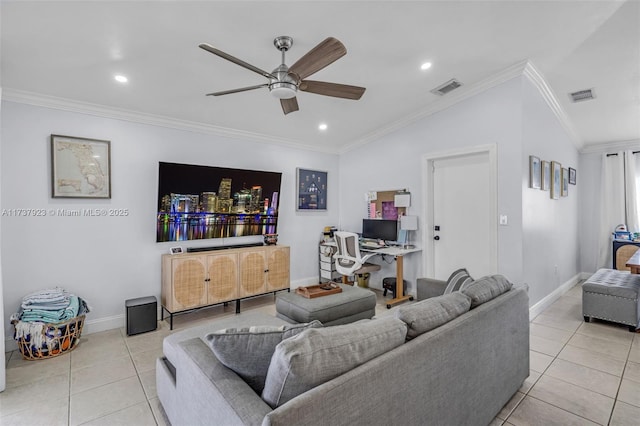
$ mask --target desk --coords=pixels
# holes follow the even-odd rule
[[[393,306],[408,300],[413,300],[413,296],[407,295],[403,295],[403,257],[408,254],[422,251],[418,248],[406,248],[406,249],[398,247],[382,247],[384,248],[372,249],[360,248],[361,252],[373,253],[377,255],[385,255],[394,256],[396,263],[396,286],[395,297],[387,302],[387,308],[389,309]]]
[[[627,261],[625,266],[630,267],[631,273],[632,274],[640,274],[640,249],[637,249],[633,255]]]

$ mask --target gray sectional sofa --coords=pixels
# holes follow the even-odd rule
[[[243,313],[241,322],[231,317],[207,326],[190,329],[168,336],[164,342],[164,356],[156,361],[157,394],[172,425],[391,425],[488,425],[529,376],[529,318],[527,289],[522,287],[513,287],[501,276],[483,278],[466,290],[395,308],[379,318],[331,327],[305,329],[276,345],[272,356],[266,351],[268,371],[258,391],[241,378],[242,374],[226,367],[214,353],[215,347],[209,345],[218,337],[208,334],[218,328],[241,327],[250,325],[281,326],[290,331],[284,320],[262,313]]]

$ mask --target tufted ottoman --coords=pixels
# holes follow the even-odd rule
[[[370,319],[375,315],[376,297],[375,293],[366,289],[339,284],[343,292],[315,298],[306,298],[295,293],[278,293],[276,297],[276,309],[278,317],[294,323],[304,323],[316,320],[320,321],[325,326],[347,324],[362,319]]]
[[[634,331],[640,326],[640,314],[638,302],[638,294],[640,290],[640,275],[627,273],[610,269],[600,269],[582,284],[583,298],[583,314],[585,321],[589,322],[591,318],[595,318],[628,325],[630,331]]]

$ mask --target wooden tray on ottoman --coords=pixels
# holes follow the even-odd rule
[[[304,287],[298,287],[296,290],[296,294],[300,295],[306,298],[314,298],[340,293],[342,292],[342,288],[334,283],[326,283]]]

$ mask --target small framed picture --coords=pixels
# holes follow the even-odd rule
[[[562,170],[560,162],[551,161],[551,175],[550,198],[558,200],[560,197],[562,185]]]
[[[569,175],[569,172],[567,168],[562,168],[562,181],[561,192],[561,196],[564,197],[568,196]]]
[[[174,255],[175,254],[179,254],[183,253],[183,248],[179,246],[175,247],[171,247],[170,250],[170,254]]]
[[[110,142],[110,141],[58,135],[51,135],[52,187],[52,198],[111,198]]]
[[[529,158],[529,188],[540,189],[541,187],[541,163],[539,158],[531,155]]]
[[[296,209],[299,211],[318,210],[323,211],[327,210],[328,172],[322,171],[297,168],[297,200]]]
[[[550,189],[551,175],[551,166],[549,161],[547,161],[543,160],[542,162],[541,160],[541,170],[542,174],[541,185],[541,189],[545,191],[549,191]]]
[[[574,185],[576,185],[576,169],[572,168],[569,168],[569,176],[568,183]]]

